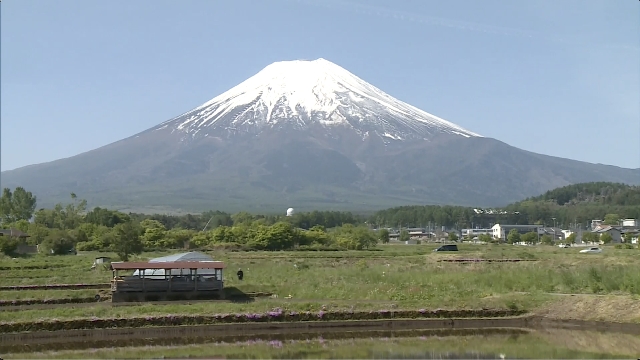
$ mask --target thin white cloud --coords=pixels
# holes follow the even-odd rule
[[[434,26],[446,27],[459,30],[524,38],[537,39],[576,45],[583,45],[632,50],[640,49],[639,46],[624,44],[616,44],[606,43],[596,44],[575,39],[571,40],[557,37],[550,37],[539,32],[524,30],[515,28],[495,26],[491,25],[445,18],[428,16],[402,11],[395,10],[379,6],[361,3],[345,0],[291,0],[298,3],[338,10],[349,10],[356,13],[381,17],[402,21],[419,23]]]

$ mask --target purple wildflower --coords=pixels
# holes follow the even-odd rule
[[[317,316],[319,317],[317,318],[321,318],[319,319],[323,318],[323,317],[325,313],[324,311],[320,311]]]

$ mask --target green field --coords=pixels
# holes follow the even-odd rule
[[[234,287],[245,292],[267,292],[275,294],[277,298],[259,299],[248,303],[214,302],[151,304],[112,307],[109,303],[84,304],[80,306],[69,305],[43,309],[24,309],[20,311],[0,311],[0,322],[7,322],[96,317],[118,317],[173,314],[205,314],[272,310],[277,307],[287,310],[351,309],[359,310],[439,308],[448,309],[506,308],[545,312],[552,315],[562,315],[562,311],[579,318],[640,322],[640,308],[637,304],[640,292],[640,252],[636,249],[617,249],[607,246],[601,255],[578,254],[579,248],[563,249],[549,246],[475,245],[462,244],[458,253],[433,253],[431,245],[383,245],[376,251],[297,252],[216,252],[210,255],[227,263],[224,287]],[[100,283],[108,282],[112,275],[108,269],[90,269],[97,252],[74,256],[37,256],[30,258],[3,258],[0,264],[4,269],[0,285]],[[18,291],[0,291],[0,300],[92,297],[100,290],[22,290]],[[516,258],[536,261],[509,263],[450,263],[437,260],[456,257],[493,259]],[[239,281],[234,275],[239,267],[245,272],[245,281]],[[167,253],[145,253],[138,259],[148,259]],[[582,294],[574,298],[570,294]]]

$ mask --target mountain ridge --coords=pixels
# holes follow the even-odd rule
[[[191,110],[129,137],[72,157],[2,172],[3,187],[22,186],[33,192],[48,205],[66,199],[72,191],[95,205],[128,207],[161,206],[200,209],[262,209],[294,206],[299,209],[376,209],[406,204],[442,204],[480,206],[500,206],[559,187],[579,182],[606,181],[640,184],[640,170],[593,164],[525,151],[495,139],[487,138],[397,100],[340,67],[322,59],[305,62],[298,61],[273,63],[238,85]]]

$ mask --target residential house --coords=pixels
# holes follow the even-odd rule
[[[592,230],[601,225],[603,225],[603,220],[592,220],[591,223],[590,229],[592,229]]]
[[[18,238],[22,239],[26,239],[26,238],[31,236],[17,229],[12,228],[10,229],[0,229],[0,236],[9,236]]]
[[[499,239],[506,242],[508,234],[511,230],[516,229],[520,234],[524,234],[532,232],[536,232],[537,234],[539,228],[542,228],[542,225],[513,225],[499,224],[495,224],[492,228],[492,235],[494,239]]]
[[[31,236],[19,230],[11,228],[12,229],[0,229],[0,236],[6,236],[13,237],[19,239],[19,242],[15,251],[16,254],[36,254],[38,251],[38,247],[35,245],[29,245],[26,243],[26,239]]]
[[[621,243],[622,241],[622,234],[621,229],[622,228],[613,226],[607,225],[600,225],[591,231],[600,235],[607,233],[611,235],[613,240],[612,242],[615,243]]]
[[[538,229],[538,234],[541,236],[547,235],[551,237],[555,241],[564,241],[565,239],[565,235],[562,229],[558,228],[550,227],[541,227],[539,228]]]

